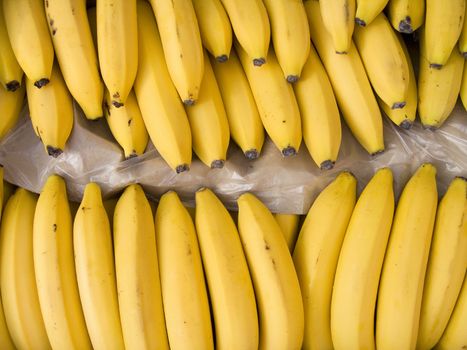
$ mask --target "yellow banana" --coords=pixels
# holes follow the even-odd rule
[[[111,229],[113,226],[113,219],[115,208],[116,205],[119,198],[120,197],[114,197],[107,199],[103,200],[103,204],[104,208],[106,211],[109,222]]]
[[[384,149],[383,130],[381,113],[370,85],[362,62],[354,44],[351,43],[350,49],[347,55],[342,55],[336,54],[329,35],[326,31],[320,15],[319,3],[316,1],[306,1],[305,6],[309,21],[311,37],[319,55],[328,74],[340,109],[347,124],[356,138],[369,154],[381,153]]]
[[[415,349],[419,325],[420,310],[426,269],[437,205],[436,168],[432,165],[427,163],[421,165],[405,186],[399,199],[392,227],[381,276],[378,294],[376,318],[376,346],[377,350],[396,349]]]
[[[112,103],[112,99],[109,91],[107,89],[106,94],[106,98],[104,106],[104,113],[110,129],[114,137],[123,149],[124,150],[125,158],[130,158],[138,156],[144,153],[148,142],[148,133],[142,117],[140,109],[137,102],[135,94],[133,90],[129,94],[125,103],[123,106],[117,107]]]
[[[333,349],[331,334],[331,320],[330,316],[331,298],[334,276],[344,235],[356,201],[356,188],[357,182],[354,176],[348,172],[342,172],[316,198],[308,213],[300,231],[293,254],[293,258],[299,281],[301,287],[305,317],[305,327],[303,349],[316,350]]]
[[[135,82],[134,89],[145,125],[152,141],[156,148],[168,165],[178,173],[188,171],[191,163],[192,151],[192,139],[190,127],[186,113],[170,78],[165,59],[155,19],[149,4],[143,1],[138,0],[137,6],[138,24],[138,39],[139,49],[138,70]]]
[[[96,50],[96,52],[98,52],[97,31],[97,11],[95,6],[91,7],[88,7],[87,10],[88,21],[90,28],[94,46]]]
[[[113,225],[115,264],[117,281],[118,299],[124,340],[126,349],[169,349],[165,322],[164,317],[159,272],[153,215],[148,201],[140,185],[134,184],[127,187],[119,199],[115,208]]]
[[[202,42],[204,46],[215,58],[219,62],[226,62],[229,58],[232,45],[232,30],[230,22],[226,12],[220,0],[193,0],[193,5],[198,22]]]
[[[463,72],[461,85],[460,92],[459,94],[465,110],[467,110],[467,67],[464,62],[464,67]]]
[[[309,55],[302,72],[301,78],[294,86],[294,90],[301,114],[303,139],[312,158],[316,164],[323,170],[327,170],[332,169],[337,158],[339,152],[341,141],[341,127],[340,116],[333,90],[327,74],[316,52],[315,48],[311,45]]]
[[[458,44],[460,53],[464,56],[463,57],[467,59],[467,21],[465,20],[467,17],[467,4],[465,7],[464,22],[462,31],[459,38]]]
[[[308,22],[304,6],[302,1],[288,0],[263,0],[267,10],[271,23],[272,39],[277,59],[281,67],[286,80],[290,83],[296,83],[299,79],[304,65],[307,59],[310,48],[310,38]]]
[[[11,45],[6,26],[2,2],[0,2],[0,47],[2,48],[0,51],[0,83],[5,90],[10,91],[14,91],[18,89],[21,85],[22,80],[23,72],[16,58]]]
[[[329,38],[336,54],[347,54],[350,49],[354,29],[355,5],[356,0],[320,0],[319,3],[320,11],[322,19],[322,24],[329,35]]]
[[[41,310],[48,337],[53,349],[76,349],[83,350],[92,348],[81,307],[73,257],[73,243],[71,215],[67,197],[65,180],[57,175],[51,175],[47,180],[38,199],[34,217],[33,230],[33,253],[36,282]]]
[[[467,179],[457,178],[452,181],[439,205],[437,213],[424,287],[421,310],[420,323],[417,341],[417,349],[426,350],[433,348],[442,336],[453,310],[463,282],[467,267]]]
[[[16,190],[16,186],[3,179],[4,180],[0,180],[1,181],[3,182],[3,199],[2,203],[3,207],[5,206],[9,198],[13,195]],[[3,168],[0,168],[1,169],[0,171],[3,171]],[[0,213],[1,215],[1,210]]]
[[[402,33],[412,33],[420,27],[422,26],[425,20],[425,0],[389,0],[388,5],[388,16],[393,27],[393,28]]]
[[[299,226],[300,216],[295,214],[282,214],[278,213],[273,215],[274,217],[280,227],[288,246],[290,252],[292,253],[298,236],[299,230]]]
[[[0,109],[2,112],[2,116],[0,119],[0,140],[15,126],[20,116],[21,110],[24,104],[25,90],[24,83],[23,85],[14,91],[8,91],[2,86],[0,86]]]
[[[203,188],[196,193],[196,229],[212,307],[215,333],[216,349],[222,350],[227,349],[258,349],[259,330],[255,296],[246,260],[237,229],[229,213],[215,195],[208,189]]]
[[[41,0],[3,0],[3,8],[7,30],[11,45],[19,64],[29,80],[31,80],[36,87],[40,88],[48,84],[52,73],[52,68],[54,60],[54,51],[47,25],[47,22],[44,10],[44,2]]]
[[[228,15],[237,40],[241,46],[246,52],[249,58],[248,62],[252,63],[256,66],[260,66],[266,63],[270,41],[271,32],[270,31],[270,25],[267,11],[262,0],[221,0],[222,3]]]
[[[188,0],[150,0],[157,21],[168,71],[181,99],[185,105],[192,105],[197,101],[201,86],[204,72],[203,57],[203,51],[198,24],[193,6],[192,1]]]
[[[383,10],[386,6],[389,0],[356,0],[357,5],[356,6],[355,21],[359,26],[364,27],[370,24]]]
[[[212,168],[222,168],[226,160],[230,137],[230,131],[227,117],[218,85],[207,54],[205,52],[204,63],[204,74],[198,99],[198,103],[194,105],[185,106],[186,111],[190,125],[193,142],[193,150],[202,162],[206,165]]]
[[[349,222],[339,256],[334,281],[331,305],[331,330],[334,349],[375,349],[374,326],[376,300],[380,275],[390,231],[394,212],[393,176],[389,167],[378,170],[363,190],[356,204]]]
[[[104,93],[104,87],[99,74],[99,65],[96,50],[93,42],[84,1],[80,0],[45,0],[45,9],[56,55],[66,84],[71,94],[82,109],[88,119],[96,119],[103,116],[102,104]]]
[[[234,48],[233,48],[228,61],[222,63],[218,61],[212,60],[212,66],[224,105],[229,124],[230,134],[233,139],[239,146],[247,159],[255,159],[259,157],[264,141],[264,130],[254,98],[250,86]]]
[[[298,151],[301,143],[302,135],[300,114],[297,102],[293,91],[293,87],[284,80],[281,68],[274,53],[271,48],[267,56],[267,63],[259,67],[249,64],[249,57],[245,51],[238,45],[235,46],[237,52],[249,82],[264,128],[276,146],[281,152],[284,157],[295,155]]]
[[[189,213],[184,207],[176,193],[171,191],[161,196],[155,218],[155,225],[160,271],[161,284],[165,316],[170,347],[174,349],[201,349],[208,350],[214,348],[208,297],[198,243],[194,225]]]
[[[112,244],[111,230],[106,212],[102,202],[101,191],[98,185],[94,183],[88,183],[84,190],[84,195],[74,220],[73,233],[74,252],[78,285],[85,319],[93,347],[97,349],[125,349],[124,345],[119,313]]]
[[[71,133],[73,126],[73,106],[72,99],[66,86],[57,63],[54,65],[49,83],[40,89],[35,88],[33,80],[26,79],[26,86],[29,110],[34,130],[37,136],[41,139],[46,151],[50,156],[57,157],[64,151],[66,143]]]

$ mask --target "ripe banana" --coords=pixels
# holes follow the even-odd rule
[[[3,0],[3,8],[7,30],[11,45],[19,64],[29,80],[31,80],[36,87],[40,88],[48,84],[52,73],[52,68],[54,60],[54,51],[51,38],[48,31],[47,22],[44,10],[44,2],[41,0]]]
[[[10,183],[3,179],[4,180],[0,180],[3,184],[3,204],[2,202],[3,208],[6,204],[6,203],[16,190],[16,186]],[[3,171],[3,168],[0,168],[1,169],[0,171]],[[3,178],[3,175],[0,177]],[[0,213],[1,215],[1,210]]]
[[[389,0],[388,7],[388,16],[393,27],[393,28],[402,33],[412,33],[420,27],[422,26],[425,20],[425,0]]]
[[[267,11],[262,0],[221,0],[222,3],[228,15],[234,31],[236,38],[241,46],[246,52],[248,56],[248,63],[252,62],[254,66],[260,66],[266,63],[270,41],[270,25]]]
[[[464,21],[465,9],[465,0],[453,0],[449,1],[439,0],[426,0],[426,14],[424,30],[422,34],[426,46],[424,51],[427,62],[428,61],[431,68],[439,69],[447,63],[462,31]]]
[[[230,137],[230,131],[227,117],[220,92],[209,58],[205,52],[204,61],[204,74],[203,78],[197,104],[185,107],[191,129],[193,149],[200,160],[206,165],[212,168],[222,168],[226,160]]]
[[[82,109],[88,119],[96,119],[103,116],[102,104],[104,93],[104,87],[99,74],[99,65],[96,50],[93,42],[84,1],[78,0],[45,0],[45,9],[56,55],[66,84],[71,94]]]
[[[294,83],[299,80],[304,65],[307,59],[310,48],[310,38],[308,22],[304,6],[302,1],[278,0],[263,0],[267,10],[271,23],[272,39],[277,59],[281,67],[286,80],[290,83]]]
[[[288,246],[290,253],[293,252],[298,235],[299,231],[299,226],[300,216],[295,214],[282,214],[276,213],[278,214],[274,214],[274,217],[279,226],[280,227]]]
[[[259,331],[257,310],[254,291],[247,264],[237,229],[229,213],[215,195],[208,189],[203,188],[196,192],[196,229],[212,308],[215,333],[216,349],[258,349]]]
[[[465,110],[467,110],[467,67],[464,62],[464,67],[463,72],[461,86],[460,90],[460,94],[459,94]]]
[[[293,87],[284,80],[281,68],[272,49],[269,52],[267,56],[267,63],[259,67],[249,64],[249,57],[245,51],[237,44],[236,49],[251,88],[264,127],[267,133],[284,157],[295,155],[298,151],[301,143],[302,135],[300,114],[297,102],[293,91]]]
[[[467,4],[465,7],[464,22],[462,31],[459,38],[458,44],[460,53],[464,56],[463,57],[467,59],[467,21],[465,20],[467,17]]]
[[[417,341],[417,349],[424,350],[433,348],[442,336],[456,303],[467,268],[467,179],[461,178],[456,178],[451,183],[438,208],[424,287],[421,310],[420,323]]]
[[[356,204],[349,222],[339,256],[334,281],[331,305],[331,327],[332,339],[335,349],[375,349],[374,325],[376,301],[381,270],[391,227],[394,211],[393,175],[389,167],[378,170],[363,190]]]
[[[140,185],[134,184],[126,188],[118,201],[115,209],[113,226],[115,263],[117,283],[119,307],[125,347],[129,349],[169,349],[165,322],[164,317],[159,272],[153,215],[148,201]]]
[[[57,175],[51,175],[47,180],[38,199],[34,217],[33,230],[33,251],[35,274],[40,306],[47,334],[52,348],[61,349],[76,349],[83,350],[92,348],[81,307],[73,257],[73,243],[71,215],[67,197],[65,180]]]
[[[73,126],[73,106],[72,99],[66,86],[59,68],[57,64],[54,64],[49,83],[40,89],[35,88],[33,81],[28,78],[26,80],[26,86],[29,110],[34,130],[36,134],[41,140],[48,155],[52,156],[56,158],[64,151],[66,143],[71,133]]]
[[[157,25],[159,30],[168,71],[181,99],[185,105],[192,105],[197,101],[201,86],[204,72],[203,57],[203,51],[198,24],[193,6],[192,1],[188,0],[180,0],[176,1],[168,0],[150,0],[157,21]]]
[[[322,19],[322,24],[328,33],[331,44],[334,48],[336,54],[346,54],[350,49],[354,29],[355,5],[356,0],[320,0],[319,3],[320,11]],[[310,22],[310,29],[312,24]]]
[[[432,165],[428,163],[421,165],[405,186],[399,199],[384,261],[378,294],[376,318],[376,348],[380,350],[393,349],[415,349],[419,325],[420,310],[422,299],[423,287],[438,199],[436,184],[436,168]]]
[[[130,158],[138,156],[144,153],[148,142],[148,133],[142,117],[140,109],[138,105],[134,91],[132,89],[126,100],[124,105],[120,107],[116,107],[112,100],[110,92],[107,89],[104,104],[104,113],[110,129],[114,137],[123,149],[124,150],[125,158]]]
[[[386,6],[389,0],[356,0],[357,6],[356,5],[355,21],[359,26],[364,27],[372,23],[372,22],[383,10]]]
[[[302,72],[301,78],[294,86],[294,90],[295,94],[301,114],[303,139],[312,158],[318,167],[323,170],[328,170],[333,168],[339,152],[341,141],[341,127],[340,116],[333,90],[327,74],[315,49],[311,44],[309,55]]]
[[[134,89],[145,125],[152,141],[156,148],[168,165],[178,173],[188,171],[191,163],[192,151],[192,139],[190,127],[185,111],[170,77],[163,53],[162,45],[154,16],[150,6],[147,2],[137,0],[139,58],[138,63],[138,70],[135,82]]]
[[[21,85],[23,73],[22,69],[18,63],[14,53],[11,45],[6,26],[4,14],[3,7],[2,3],[0,1],[0,47],[2,48],[0,51],[0,83],[5,90],[10,91],[14,91],[18,89]]]
[[[224,105],[229,124],[230,133],[232,137],[242,150],[247,159],[255,159],[259,157],[264,141],[264,130],[254,98],[249,84],[238,57],[234,49],[232,49],[229,60],[222,63],[218,61],[212,60],[212,66]]]
[[[193,5],[198,22],[202,43],[207,50],[213,55],[218,62],[226,62],[229,58],[232,45],[232,30],[230,22],[226,12],[220,0],[193,0]]]
[[[214,349],[209,304],[200,252],[194,225],[190,215],[183,205],[175,192],[171,191],[162,195],[156,212],[155,221],[156,236],[164,310],[170,347],[174,349]]]
[[[353,134],[363,147],[371,154],[376,154],[384,151],[384,146],[382,120],[381,113],[370,85],[362,62],[354,44],[351,43],[350,49],[347,55],[342,55],[336,54],[329,35],[326,31],[320,15],[319,3],[316,1],[307,1],[305,4],[309,21],[311,37],[330,79],[338,104],[346,122]]]
[[[2,115],[0,119],[0,140],[15,126],[20,116],[21,109],[22,109],[24,104],[25,90],[24,83],[23,85],[14,91],[8,91],[2,86],[0,86],[0,108]]]

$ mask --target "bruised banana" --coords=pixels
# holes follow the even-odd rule
[[[372,23],[372,22],[383,10],[386,6],[389,0],[356,0],[357,5],[356,6],[355,21],[359,26],[364,27]]]
[[[2,116],[0,119],[0,140],[14,127],[19,119],[21,110],[24,104],[25,91],[26,89],[23,83],[19,88],[14,91],[8,91],[2,86],[0,86],[0,109],[2,112]]]
[[[393,27],[393,28],[402,33],[412,33],[420,27],[421,27],[425,20],[425,0],[389,0],[388,7],[388,16]]]
[[[319,0],[319,6],[322,19],[322,24],[329,35],[329,39],[332,43],[334,49],[337,54],[346,54],[350,49],[353,31],[354,31],[355,5],[356,0]]]
[[[17,90],[22,84],[23,72],[16,58],[11,45],[6,26],[3,8],[2,4],[0,2],[0,47],[2,48],[0,51],[0,83],[4,89],[11,92]]]

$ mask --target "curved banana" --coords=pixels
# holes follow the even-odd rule
[[[422,34],[426,46],[424,50],[426,59],[428,61],[431,68],[440,69],[444,66],[452,55],[453,48],[457,43],[462,31],[464,21],[465,9],[465,0],[453,0],[449,1],[439,0],[426,0],[426,13],[424,31]]]
[[[232,45],[232,30],[230,22],[226,12],[220,0],[193,0],[193,5],[199,26],[200,33],[202,42],[204,46],[215,58],[219,62],[226,62],[229,58]]]
[[[8,91],[1,86],[0,87],[0,108],[2,115],[0,119],[0,140],[15,126],[20,116],[20,113],[24,105],[25,89],[24,83],[19,88],[14,91]]]
[[[26,86],[29,110],[34,130],[37,136],[41,139],[46,151],[50,156],[57,157],[64,151],[66,143],[71,133],[73,126],[73,106],[72,99],[66,86],[57,63],[54,65],[49,83],[40,89],[35,88],[33,80],[26,79]]]
[[[249,58],[248,61],[255,66],[260,66],[266,63],[270,41],[271,32],[270,31],[270,25],[267,10],[262,0],[221,0],[222,3],[228,15],[237,40],[241,46],[246,52]]]
[[[368,183],[359,197],[351,216],[342,245],[337,265],[334,281],[331,305],[331,327],[332,339],[335,349],[375,349],[374,326],[376,300],[380,275],[393,218],[394,208],[393,175],[389,168],[379,169]]]
[[[162,195],[156,212],[155,221],[156,236],[164,310],[170,347],[174,349],[214,349],[209,303],[200,252],[194,225],[189,213],[184,207],[176,193],[172,191]]]
[[[419,325],[419,319],[425,275],[436,212],[438,198],[436,184],[436,168],[432,165],[427,163],[421,165],[405,186],[400,197],[395,214],[382,271],[378,293],[376,319],[376,346],[377,350],[396,349],[415,349]]]
[[[48,84],[52,73],[52,68],[54,60],[54,51],[47,25],[47,22],[44,10],[44,2],[41,0],[3,0],[3,9],[10,42],[15,55],[18,62],[28,79],[32,81],[38,89]]]
[[[134,184],[126,188],[117,203],[115,208],[113,226],[115,263],[120,314],[124,340],[126,348],[161,349],[169,349],[165,322],[164,317],[159,272],[153,215],[148,201],[140,185]]]
[[[364,27],[370,24],[383,10],[386,6],[389,0],[356,0],[357,6],[356,4],[355,21],[359,26]]]
[[[330,79],[340,110],[347,124],[355,137],[368,153],[375,154],[384,151],[383,129],[381,113],[365,72],[365,69],[355,46],[351,44],[349,52],[345,55],[336,54],[330,37],[326,31],[320,15],[319,3],[315,1],[306,1],[305,6],[309,20],[311,37]]]
[[[275,213],[274,217],[280,228],[286,240],[290,253],[292,253],[298,236],[299,230],[299,226],[300,216],[295,214],[285,214]]]
[[[99,72],[99,65],[96,50],[94,46],[86,11],[85,2],[80,0],[45,0],[45,9],[56,55],[66,84],[71,94],[82,109],[88,119],[96,119],[103,116],[102,104],[104,93],[104,86],[101,80]]]
[[[18,89],[22,84],[22,80],[23,72],[16,58],[11,45],[6,26],[4,14],[3,7],[2,3],[0,1],[0,47],[2,48],[0,51],[0,83],[5,90],[10,91],[14,91]]]
[[[464,67],[462,76],[462,80],[461,85],[460,92],[459,94],[465,110],[467,110],[467,67],[464,62]]]
[[[293,258],[302,293],[305,318],[305,328],[303,344],[303,349],[317,350],[326,349],[333,349],[333,344],[331,336],[331,297],[335,271],[344,235],[356,201],[357,181],[353,175],[348,172],[342,172],[319,194],[309,210],[298,237],[293,254]]]
[[[212,168],[222,168],[226,160],[230,137],[230,131],[227,117],[218,85],[207,54],[205,52],[204,63],[204,74],[198,99],[198,103],[194,105],[185,106],[186,111],[190,125],[194,152],[204,164]]]
[[[250,86],[234,48],[233,47],[228,61],[222,63],[216,60],[212,60],[212,66],[224,105],[229,124],[230,134],[233,139],[239,146],[247,159],[255,159],[259,157],[264,141],[264,130]]]
[[[303,139],[312,158],[318,167],[323,170],[327,170],[332,169],[337,159],[341,143],[342,134],[340,116],[333,90],[327,74],[315,49],[312,45],[300,79],[294,86],[294,90],[300,111],[301,115]]]
[[[322,19],[322,24],[329,35],[329,39],[334,48],[335,52],[338,54],[346,54],[350,49],[354,29],[355,5],[356,0],[320,0],[319,3],[320,11]],[[309,23],[310,27],[313,23]]]
[[[53,349],[76,349],[83,350],[92,348],[82,311],[78,288],[73,257],[73,243],[71,215],[67,197],[65,180],[57,175],[51,175],[47,180],[38,199],[34,217],[33,230],[33,253],[36,282],[41,310],[48,337]]]
[[[426,350],[433,348],[442,336],[454,308],[462,286],[467,267],[467,179],[461,178],[455,178],[449,186],[438,207],[433,237],[425,281],[422,301],[420,321],[417,342],[417,349]]]
[[[170,78],[164,56],[161,42],[155,19],[150,6],[147,2],[139,0],[137,4],[139,57],[138,64],[138,70],[135,82],[134,89],[143,120],[153,144],[170,167],[179,173],[189,170],[192,157],[192,139],[190,127],[187,116],[177,92]]]
[[[157,24],[159,30],[168,71],[181,99],[185,105],[193,105],[197,100],[200,92],[204,71],[203,58],[203,51],[198,24],[193,6],[192,1],[188,0],[180,0],[176,1],[168,0],[150,0],[156,18]]]
[[[196,192],[196,212],[195,216],[196,228],[212,308],[215,333],[216,349],[240,349],[249,350],[258,349],[259,331],[258,318],[254,291],[248,267],[237,229],[229,213],[217,197],[208,189],[203,188]]]
[[[458,45],[460,53],[464,56],[463,57],[467,59],[467,21],[465,20],[467,17],[467,5],[465,6],[464,23],[463,28],[458,41]]]
[[[420,27],[422,26],[425,20],[425,0],[389,0],[388,7],[388,16],[393,27],[393,28],[402,33],[412,33]]]

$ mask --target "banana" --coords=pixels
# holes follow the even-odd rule
[[[11,46],[18,62],[28,79],[32,81],[38,89],[48,84],[52,73],[52,68],[54,60],[54,50],[48,29],[47,22],[44,10],[44,2],[41,0],[3,0],[3,8],[8,35],[10,40]]]
[[[460,36],[458,42],[459,50],[463,57],[467,59],[467,22],[465,19],[466,17],[467,19],[467,4],[465,7],[464,21],[463,28]]]
[[[457,178],[452,181],[438,207],[433,237],[425,281],[422,301],[420,321],[417,342],[417,349],[423,350],[433,348],[441,337],[449,320],[462,286],[467,267],[467,179]]]
[[[191,163],[192,155],[192,139],[190,127],[187,116],[176,90],[170,78],[164,56],[161,42],[155,19],[149,4],[143,1],[139,0],[137,4],[139,57],[138,62],[138,70],[135,82],[134,89],[145,126],[154,145],[168,165],[178,173],[188,171]]]
[[[83,198],[75,217],[73,227],[74,251],[77,279],[84,315],[92,344],[95,349],[125,349],[124,345],[119,313],[112,244],[111,228],[102,200],[100,187],[95,183],[88,183],[84,190]]]
[[[329,35],[329,39],[334,48],[336,54],[346,54],[350,49],[354,29],[355,5],[356,0],[320,0],[319,4],[322,21],[319,25],[323,25]]]
[[[33,229],[33,251],[35,274],[40,306],[47,334],[52,348],[57,349],[78,349],[83,350],[92,348],[81,306],[73,258],[73,243],[71,215],[67,197],[65,180],[57,175],[51,175],[46,181],[38,200],[34,216]]]
[[[389,168],[379,169],[363,190],[355,206],[346,231],[339,256],[334,281],[331,305],[331,327],[332,339],[335,349],[375,349],[374,326],[376,300],[380,275],[392,222],[394,209],[393,175]]]
[[[312,158],[318,167],[323,170],[328,170],[333,168],[339,152],[342,134],[341,127],[340,116],[333,90],[327,74],[312,44],[311,46],[308,58],[303,68],[300,80],[294,84],[294,90],[295,94],[301,114],[303,139]]]
[[[340,110],[348,126],[356,138],[368,153],[376,154],[384,151],[382,119],[380,111],[366,74],[365,69],[355,46],[352,42],[349,52],[345,55],[336,54],[330,37],[323,26],[323,22],[320,15],[319,3],[315,1],[306,1],[305,6],[309,21],[311,37],[330,79]]]
[[[40,89],[35,88],[33,80],[26,79],[26,86],[28,101],[29,111],[35,133],[41,140],[47,153],[55,158],[62,154],[73,127],[73,106],[72,99],[66,86],[57,63],[54,65],[49,83]]]
[[[0,164],[0,225],[1,223],[2,209],[3,209],[5,201],[4,198],[4,185],[5,187],[4,170],[3,165]],[[1,265],[0,267],[0,274],[1,272]],[[0,237],[0,243],[1,241],[1,235]],[[1,280],[1,275],[0,277],[0,282]],[[1,281],[0,284],[1,286]],[[1,295],[0,298],[1,300]]]
[[[389,0],[356,0],[357,4],[356,6],[355,21],[359,26],[364,27],[372,23],[372,22],[383,10],[386,6]]]
[[[193,5],[198,22],[202,43],[211,55],[219,62],[226,62],[229,58],[232,45],[232,30],[230,22],[226,12],[220,0],[193,0]]]
[[[299,79],[304,65],[307,60],[310,48],[310,38],[308,22],[304,6],[302,1],[278,0],[263,0],[267,10],[271,24],[272,38],[275,52],[279,63],[286,79],[290,83],[296,83]]]
[[[267,63],[259,67],[250,64],[248,54],[237,44],[236,49],[249,83],[264,127],[267,133],[284,157],[295,155],[298,151],[301,143],[302,135],[300,114],[297,102],[293,91],[293,87],[284,80],[282,70],[272,49],[269,52],[267,56]]]
[[[298,236],[299,230],[299,226],[300,216],[295,214],[282,214],[278,213],[273,216],[280,227],[288,246],[290,252],[292,253]]]
[[[169,349],[166,327],[164,318],[155,235],[154,222],[150,205],[140,185],[134,184],[126,188],[117,203],[114,214],[114,248],[119,307],[125,345],[126,349]]]
[[[309,210],[298,237],[293,254],[293,258],[302,293],[305,318],[305,328],[303,344],[303,349],[318,350],[333,349],[330,318],[331,298],[334,275],[344,235],[356,201],[356,188],[357,182],[354,176],[348,172],[342,172],[320,193]]]
[[[104,208],[106,211],[109,222],[111,229],[113,226],[113,218],[116,205],[118,201],[119,197],[114,197],[107,199],[103,200],[103,204]]]
[[[194,225],[190,215],[183,205],[175,192],[170,191],[161,196],[155,218],[155,226],[164,310],[170,347],[174,349],[214,349],[209,304],[199,247]]]
[[[16,58],[11,45],[6,26],[2,2],[0,2],[0,47],[2,48],[0,51],[0,83],[5,90],[10,91],[16,91],[21,85],[23,74],[23,72]]]
[[[229,17],[236,38],[241,46],[246,52],[249,58],[248,61],[255,66],[260,66],[266,63],[270,41],[271,32],[270,31],[270,25],[267,10],[262,0],[221,0],[222,3]]]
[[[192,2],[189,0],[180,0],[176,1],[168,0],[150,0],[156,19],[159,30],[168,71],[181,99],[185,105],[193,105],[198,99],[204,73],[203,52],[199,28]]]
[[[412,33],[420,27],[422,26],[425,20],[425,0],[389,0],[388,5],[388,16],[393,27],[393,28],[402,33]]]
[[[96,119],[103,116],[102,104],[104,93],[104,86],[101,80],[99,72],[99,65],[96,50],[93,42],[84,1],[78,0],[45,0],[45,8],[56,56],[66,84],[71,94],[82,109],[88,119]]]
[[[137,71],[138,63],[138,43],[137,20],[137,8],[136,4],[137,0],[118,1],[114,0],[98,0],[96,5],[98,54],[101,76],[110,94],[112,104],[117,108],[123,106],[133,86]]]
[[[195,216],[196,228],[212,308],[215,333],[216,349],[222,350],[227,349],[240,349],[245,350],[258,349],[259,333],[258,318],[254,291],[247,264],[237,229],[229,213],[215,195],[208,189],[203,188],[196,192],[196,212]]]
[[[259,157],[264,141],[264,130],[254,98],[249,84],[238,57],[234,49],[232,49],[229,60],[222,63],[217,60],[212,60],[212,66],[223,102],[228,120],[231,137],[239,146],[247,159],[255,159]]]
[[[426,14],[424,30],[422,34],[426,46],[424,50],[425,56],[431,68],[440,69],[446,64],[452,55],[453,48],[457,43],[461,33],[464,21],[465,9],[465,0],[453,0],[449,1],[439,0],[426,0]]]
[[[2,86],[0,86],[0,109],[2,112],[2,116],[0,119],[0,140],[15,126],[20,116],[21,109],[22,109],[24,104],[25,90],[26,90],[23,83],[19,88],[14,91],[8,91]]]
[[[111,93],[107,90],[106,93],[104,105],[104,113],[110,129],[114,137],[123,149],[124,150],[125,158],[130,158],[138,156],[144,153],[148,142],[148,133],[142,117],[140,109],[138,105],[134,91],[132,90],[128,96],[124,105],[117,108],[112,101]]]
[[[50,349],[50,345],[45,328],[40,308],[34,270],[33,251],[33,226],[34,214],[38,196],[20,187],[8,202],[4,210],[1,227],[1,259],[0,263],[1,269],[1,291],[5,317],[13,342],[18,349]]]
[[[222,168],[226,160],[230,137],[230,131],[227,117],[218,85],[207,54],[205,52],[204,63],[204,74],[198,99],[198,103],[194,105],[185,106],[186,111],[190,125],[193,142],[193,150],[201,161],[206,165],[212,168]]]
[[[436,184],[436,168],[432,165],[428,163],[421,165],[405,186],[399,199],[393,222],[381,276],[377,300],[376,325],[376,348],[380,350],[391,349],[415,349],[419,325],[419,319],[425,275],[438,199]]]
[[[461,85],[460,92],[459,94],[465,110],[467,110],[467,67],[464,62],[464,67],[463,72]]]
[[[410,75],[408,63],[402,47],[397,37],[388,20],[384,14],[380,13],[368,26],[355,28],[354,41],[366,70],[369,79],[377,95],[392,109],[399,109],[405,106],[408,93],[408,88],[410,81]]]
[[[13,195],[16,190],[16,186],[3,179],[4,180],[0,180],[3,184],[3,197],[2,206],[4,207],[6,204],[9,198]],[[1,168],[2,170],[0,171],[3,171],[3,168]],[[1,210],[0,213],[1,215]]]

